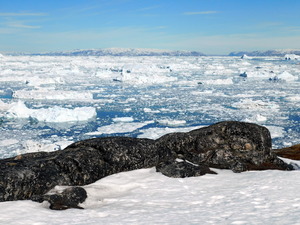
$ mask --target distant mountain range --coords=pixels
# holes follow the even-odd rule
[[[283,57],[287,54],[293,54],[300,55],[300,50],[294,49],[287,49],[285,50],[277,50],[259,51],[248,51],[232,52],[228,55],[231,56],[241,56],[245,55],[250,56],[278,56]]]
[[[85,49],[81,50],[81,49],[69,51],[52,52],[38,53],[9,53],[6,55],[30,55],[53,56],[197,56],[207,56],[204,53],[197,51],[168,50],[152,49],[127,48],[126,48],[107,48],[103,49]],[[284,50],[278,50],[256,51],[242,51],[232,52],[227,56],[241,56],[245,55],[250,56],[276,56],[283,57],[287,54],[291,54],[300,55],[300,49],[286,49]]]
[[[38,55],[59,56],[202,56],[206,55],[201,52],[195,51],[173,51],[169,50],[149,49],[144,49],[122,48],[108,48],[106,49],[98,49],[76,50],[70,51],[54,52],[44,53],[30,54],[33,55]]]

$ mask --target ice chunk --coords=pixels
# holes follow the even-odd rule
[[[117,122],[133,122],[134,121],[133,117],[117,117],[112,119],[114,120],[112,121]]]
[[[248,55],[245,54],[241,56],[241,59],[251,59],[253,58],[248,56]]]
[[[272,110],[277,111],[279,110],[279,106],[275,103],[271,102],[265,102],[261,100],[243,99],[240,101],[232,104],[232,106],[241,109],[258,110]]]
[[[284,71],[284,72],[278,75],[277,74],[278,79],[284,80],[287,81],[294,81],[298,80],[298,77],[293,75],[286,71]]]
[[[35,77],[28,77],[25,82],[28,85],[38,87],[42,85],[49,84],[64,84],[65,82],[63,78],[61,77],[53,77],[55,78],[48,77],[44,78],[46,77],[33,76]]]
[[[85,134],[88,135],[97,135],[108,134],[119,133],[123,133],[132,132],[149,124],[154,123],[154,121],[136,122],[131,122],[125,121],[127,122],[119,122],[115,123],[105,126],[99,127],[96,132],[90,132]]]
[[[13,145],[19,142],[17,139],[8,139],[6,140],[1,140],[0,143],[1,148],[2,147],[6,146]]]
[[[284,56],[285,60],[300,60],[300,56],[295,54],[287,54]]]
[[[300,96],[298,95],[293,95],[286,97],[286,100],[294,102],[294,101],[298,102],[296,101],[300,102]]]
[[[142,110],[146,113],[160,113],[160,110],[153,110],[149,108],[145,108]]]
[[[29,90],[31,91],[23,90],[18,90],[14,92],[13,96],[14,98],[23,99],[32,99],[41,100],[45,99],[54,100],[72,100],[81,101],[92,100],[94,95],[90,92],[84,92],[68,91],[58,90],[44,89],[40,89],[38,90]]]
[[[266,128],[270,131],[272,139],[273,138],[275,138],[284,137],[285,132],[283,127],[275,126],[268,126],[270,125],[266,126]]]
[[[233,84],[232,78],[228,78],[226,79],[218,79],[204,80],[203,82],[204,84],[213,85],[229,85]]]
[[[0,98],[0,111],[6,111],[10,108],[10,104],[3,102]]]
[[[138,138],[144,138],[155,139],[159,138],[164,135],[169,133],[178,132],[188,132],[192,130],[201,128],[206,126],[192,126],[192,127],[174,128],[168,128],[170,127],[162,128],[152,128],[141,130],[142,134],[138,135]]]
[[[40,121],[49,122],[64,122],[79,121],[88,120],[96,116],[96,111],[94,107],[77,107],[73,109],[70,109],[57,106],[47,108],[35,109],[31,109],[26,106],[23,101],[19,101],[15,103],[12,103],[7,111],[6,115],[10,118],[27,118],[31,117],[36,119]]]
[[[157,122],[162,125],[169,126],[176,126],[174,127],[179,126],[183,126],[187,123],[186,122],[185,120],[170,120],[164,119],[162,120],[158,120]]]
[[[22,143],[22,147],[24,148],[18,150],[17,154],[22,154],[32,152],[48,152],[60,150],[64,149],[64,148],[73,143],[70,141],[60,141],[52,143],[45,143],[42,141],[27,140]]]
[[[254,123],[261,122],[265,122],[267,119],[268,118],[260,114],[258,114],[256,115],[251,118],[245,120],[245,122],[250,122]]]

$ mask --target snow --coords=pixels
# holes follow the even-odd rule
[[[215,170],[219,175],[207,175],[200,177],[186,178],[182,179],[166,177],[156,172],[154,168],[150,168],[115,174],[84,187],[88,194],[88,199],[82,205],[85,210],[71,209],[64,211],[50,211],[46,203],[41,204],[29,201],[4,202],[0,204],[1,215],[0,220],[3,224],[9,225],[16,224],[43,224],[47,225],[62,224],[96,224],[196,224],[299,224],[300,195],[296,188],[300,185],[299,176],[299,171],[256,171],[237,174],[224,170]],[[58,191],[64,187],[56,187]]]
[[[30,152],[59,150],[76,141],[93,137],[116,136],[124,136],[156,139],[170,132],[186,132],[225,120],[234,120],[252,122],[265,126],[271,131],[273,149],[300,143],[299,81],[300,69],[297,60],[285,60],[279,57],[260,57],[250,58],[211,56],[204,57],[146,56],[38,56],[5,56],[1,57],[0,78],[0,158],[11,157]],[[155,172],[153,168],[112,175],[86,186],[89,197],[83,205],[85,210],[72,209],[60,212],[48,210],[46,203],[41,204],[28,201],[0,202],[0,224],[170,224],[297,224],[300,209],[298,188],[299,184],[299,172],[267,171],[248,172],[237,174],[224,170],[214,170],[220,174],[181,179],[172,179]],[[239,76],[245,72],[245,76]]]

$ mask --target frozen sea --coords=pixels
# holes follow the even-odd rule
[[[29,152],[61,150],[72,142],[88,138],[120,135],[141,138],[157,138],[169,132],[183,132],[209,125],[223,120],[234,120],[252,122],[265,126],[271,131],[274,149],[300,143],[300,65],[298,60],[285,60],[279,57],[256,57],[244,59],[237,57],[165,57],[161,56],[133,57],[104,56],[100,57],[86,56],[0,56],[0,159]],[[230,171],[216,170],[219,174],[193,178],[177,179],[164,177],[152,168],[113,175],[87,186],[89,197],[83,205],[85,210],[73,209],[61,212],[47,210],[47,205],[24,201],[0,203],[0,224],[300,224],[300,200],[298,171],[288,172],[277,171],[249,172],[235,174]]]

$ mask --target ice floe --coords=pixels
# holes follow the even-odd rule
[[[98,128],[97,131],[93,132],[86,133],[86,135],[99,135],[106,134],[121,133],[125,133],[132,132],[149,124],[154,123],[154,121],[137,122],[125,121],[126,122],[120,121],[116,121],[118,122],[109,125],[103,126]]]
[[[285,60],[300,60],[300,56],[295,54],[287,54],[284,56]]]
[[[27,107],[24,102],[20,101],[12,103],[9,105],[5,105],[7,110],[6,115],[9,118],[34,118],[39,121],[48,122],[65,122],[78,121],[87,120],[91,119],[96,116],[96,109],[93,107],[76,107],[72,109],[65,108],[57,106],[46,108],[32,109]]]
[[[40,89],[36,90],[16,90],[13,94],[12,98],[22,99],[26,99],[45,100],[45,99],[52,100],[66,100],[81,101],[85,101],[89,100],[89,101],[93,100],[93,93],[89,92],[67,91],[59,90],[43,89]]]

